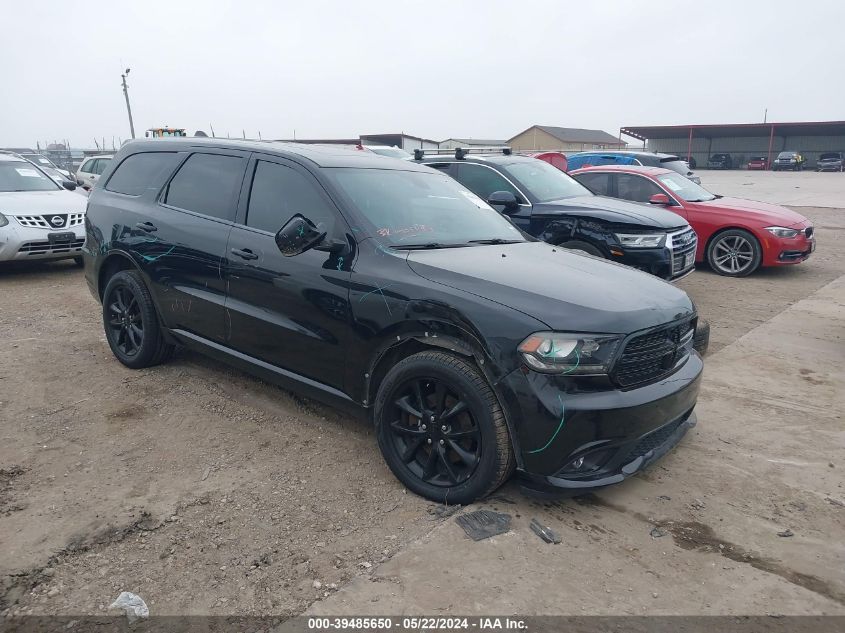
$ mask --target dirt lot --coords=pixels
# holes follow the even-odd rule
[[[426,543],[456,528],[450,518],[438,518],[433,505],[403,490],[384,465],[370,429],[317,404],[308,402],[195,354],[183,352],[169,365],[141,371],[126,370],[113,358],[103,338],[98,309],[76,267],[58,264],[0,269],[0,327],[5,335],[0,352],[0,614],[100,614],[122,590],[140,593],[155,614],[299,614],[324,598],[328,609],[379,613],[387,584],[361,581],[387,579],[419,562]],[[540,589],[528,582],[521,592],[487,577],[537,545],[521,532],[468,563],[465,573],[497,596],[507,596],[514,610],[578,613],[633,612],[695,613],[728,610],[767,612],[779,603],[799,612],[845,612],[845,581],[842,577],[843,506],[842,471],[840,436],[842,417],[792,403],[781,416],[800,416],[803,425],[833,424],[829,440],[789,441],[785,430],[773,435],[783,446],[764,446],[772,454],[788,453],[794,462],[818,464],[831,473],[819,495],[771,481],[765,495],[756,494],[757,481],[742,474],[741,455],[756,452],[761,438],[741,428],[742,411],[736,411],[738,430],[706,448],[710,456],[724,449],[733,471],[730,477],[695,445],[680,447],[666,462],[605,495],[545,505],[523,499],[512,484],[486,505],[519,514],[534,512],[550,525],[585,537],[565,544],[557,574],[586,586],[577,603],[537,601],[556,577],[543,577]],[[702,269],[681,283],[713,325],[711,350],[729,354],[737,339],[845,273],[836,244],[845,236],[845,210],[802,208],[817,225],[818,251],[809,262],[789,269],[763,271],[749,279],[729,280]],[[659,591],[653,590],[661,574],[631,555],[632,537],[657,515],[684,517],[657,526],[672,537],[654,541],[667,566],[694,579],[684,586],[664,580]],[[757,530],[764,520],[810,537],[775,559],[756,556],[760,543],[743,544],[743,532]],[[729,528],[703,519],[704,507],[734,505],[723,516],[748,519]],[[470,603],[407,597],[404,604],[460,612]],[[639,517],[618,510],[645,495],[649,500]],[[701,550],[724,552],[718,570],[700,557]],[[710,397],[726,399],[732,386],[716,380]],[[692,498],[688,481],[705,482],[707,498]],[[653,493],[661,482],[675,490],[663,500]],[[803,382],[830,385],[808,369]],[[737,350],[736,364],[755,363]],[[810,320],[794,327],[813,330]]]

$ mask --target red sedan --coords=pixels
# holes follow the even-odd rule
[[[597,194],[639,202],[661,205],[686,219],[698,235],[696,262],[707,262],[716,273],[737,277],[749,275],[761,266],[777,266],[797,264],[807,259],[815,249],[814,228],[807,218],[782,206],[761,202],[715,195],[674,171],[661,168],[633,166],[596,166],[573,171],[569,174]]]

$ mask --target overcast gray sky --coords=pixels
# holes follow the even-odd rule
[[[93,138],[130,136],[120,80],[121,69],[131,67],[129,82],[136,132],[165,124],[238,136],[277,138],[334,137],[398,131],[440,140],[450,137],[507,138],[534,124],[604,129],[615,134],[621,125],[743,122],[760,121],[767,106],[770,121],[845,120],[845,81],[841,78],[845,2],[839,0],[697,1],[654,2],[521,0],[253,1],[189,0],[74,3],[47,1],[9,3],[0,26],[0,146],[34,146],[39,141],[68,138],[74,146],[93,146]]]

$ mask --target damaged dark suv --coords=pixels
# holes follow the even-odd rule
[[[107,341],[118,360],[131,369],[165,362],[179,345],[198,350],[273,382],[372,420],[386,463],[408,489],[440,502],[467,503],[496,489],[516,471],[527,486],[573,492],[617,483],[667,452],[692,425],[703,362],[691,346],[698,315],[684,291],[642,272],[585,257],[528,237],[469,190],[439,172],[412,162],[341,149],[214,139],[135,140],[119,150],[89,198],[84,252],[86,280],[100,302]]]

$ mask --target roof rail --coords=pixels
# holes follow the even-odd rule
[[[479,154],[496,154],[511,155],[513,150],[509,147],[472,147],[470,148],[458,147],[453,149],[441,148],[443,149],[414,149],[414,160],[421,160],[424,155],[442,155],[453,154],[457,160],[462,160],[468,153]]]

